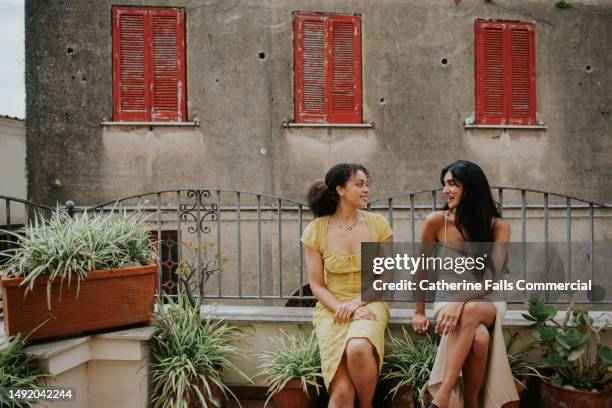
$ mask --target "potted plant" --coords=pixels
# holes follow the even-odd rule
[[[540,395],[543,407],[559,407],[562,400],[565,407],[603,407],[612,405],[612,349],[601,344],[600,331],[609,324],[608,320],[596,328],[593,318],[584,310],[577,309],[572,301],[569,306],[564,321],[559,324],[555,319],[557,311],[553,305],[544,305],[540,299],[532,299],[528,304],[528,314],[522,315],[533,323],[531,332],[543,354],[541,373],[544,378],[540,391]],[[594,337],[594,348],[591,341]]]
[[[536,345],[534,342],[528,344],[517,351],[513,351],[514,344],[519,337],[519,333],[514,333],[510,338],[506,346],[507,356],[508,360],[515,383],[517,392],[520,400],[509,402],[503,405],[503,408],[519,408],[521,395],[527,388],[527,383],[528,377],[536,377],[541,378],[537,365],[536,365],[529,360],[529,355]]]
[[[261,375],[266,376],[269,387],[265,406],[269,403],[272,398],[276,408],[306,408],[313,407],[319,392],[320,385],[317,380],[322,377],[319,351],[314,331],[307,338],[301,331],[294,335],[290,335],[281,330],[281,334],[270,339],[274,346],[274,350],[261,352],[259,357],[263,363],[259,366]]]
[[[28,333],[37,328],[28,339],[37,339],[120,326],[148,321],[154,305],[155,279],[157,270],[148,228],[139,214],[130,215],[113,211],[105,214],[83,214],[72,217],[58,208],[48,220],[37,219],[20,233],[12,233],[17,240],[16,247],[3,253],[8,259],[3,266],[2,281],[5,332],[9,335]]]
[[[428,336],[423,340],[415,343],[403,327],[403,336],[397,337],[391,336],[388,345],[388,350],[385,355],[381,372],[381,379],[391,385],[387,395],[386,402],[388,407],[415,407],[415,400],[418,405],[426,395],[427,385],[435,359],[438,345]]]
[[[241,355],[240,349],[231,343],[243,335],[241,331],[220,320],[215,320],[209,315],[203,319],[200,315],[200,308],[190,303],[183,287],[179,285],[179,292],[176,299],[168,296],[159,300],[153,319],[152,324],[157,330],[150,341],[151,357],[150,367],[152,391],[151,406],[155,408],[166,407],[184,408],[201,407],[225,407],[228,393],[236,398],[229,388],[223,383],[223,370],[232,370],[250,381],[248,377],[230,361]],[[162,299],[166,299],[166,305],[163,304]]]
[[[31,407],[34,403],[33,401],[12,399],[8,392],[9,389],[18,389],[35,390],[41,388],[41,380],[45,378],[45,373],[40,367],[36,359],[24,351],[26,343],[23,336],[19,335],[8,339],[2,344],[0,344],[0,405],[5,406],[3,402],[7,404],[6,406],[21,408]]]

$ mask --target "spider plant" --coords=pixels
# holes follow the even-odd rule
[[[322,377],[320,355],[314,331],[307,338],[302,331],[294,335],[289,335],[281,329],[280,334],[271,338],[274,349],[270,351],[264,351],[258,354],[262,363],[259,367],[260,371],[258,375],[265,376],[269,386],[265,403],[266,406],[273,395],[281,391],[290,380],[300,380],[304,391],[308,396],[308,387],[313,385],[318,396],[320,385],[317,380]]]
[[[514,344],[519,337],[519,333],[513,333],[506,346],[508,360],[514,379],[517,384],[521,384],[523,380],[526,380],[526,377],[534,377],[543,378],[538,370],[538,365],[534,364],[529,361],[529,354],[537,345],[533,342],[528,344],[519,350],[517,351],[513,351]]]
[[[8,395],[5,395],[6,390],[10,388],[29,389],[36,389],[40,388],[40,382],[45,376],[44,371],[40,368],[36,359],[24,351],[26,343],[23,337],[19,335],[9,339],[4,343],[0,345],[0,403],[5,402],[10,407],[20,408],[32,406],[33,402],[29,402],[26,400],[17,400],[7,403]]]
[[[47,290],[48,306],[50,310],[50,298],[52,283],[57,279],[69,285],[76,280],[78,297],[81,281],[93,270],[118,268],[153,263],[156,257],[153,253],[149,230],[139,212],[129,216],[126,212],[111,212],[105,214],[95,213],[90,216],[87,212],[72,217],[62,209],[56,209],[48,220],[37,217],[20,233],[4,231],[17,239],[16,247],[2,253],[8,258],[3,267],[5,278],[22,278],[27,293],[33,289],[37,278],[48,277]]]
[[[194,405],[205,407],[222,405],[213,396],[214,388],[220,389],[226,398],[228,391],[237,401],[236,397],[222,381],[222,370],[228,369],[251,381],[230,359],[243,356],[239,348],[230,343],[244,335],[241,331],[225,322],[213,319],[209,316],[202,320],[199,308],[191,304],[183,288],[179,285],[179,293],[176,299],[167,295],[165,302],[160,298],[151,324],[158,330],[150,341],[152,360],[149,364],[152,380],[152,398],[151,403],[153,408],[167,407],[178,408],[187,408]]]
[[[398,337],[394,336],[390,336],[390,340],[388,344],[388,350],[385,354],[381,375],[382,380],[390,380],[396,382],[387,395],[393,398],[402,387],[408,385],[417,391],[417,400],[420,401],[425,394],[427,389],[427,385],[433,366],[438,346],[436,342],[428,335],[426,339],[415,343],[408,334],[404,327],[402,329],[403,335]]]

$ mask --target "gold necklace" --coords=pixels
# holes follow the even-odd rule
[[[340,223],[336,224],[340,230],[345,231],[352,231],[354,227],[356,227],[358,223],[358,214],[357,214],[351,223],[345,225]]]

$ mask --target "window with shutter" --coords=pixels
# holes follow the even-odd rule
[[[478,20],[475,27],[476,83],[476,123],[487,125],[536,125],[535,50],[535,33],[533,23],[490,21]]]
[[[112,7],[113,27],[113,69],[114,121],[140,121],[181,122],[187,120],[186,105],[185,17],[183,8],[156,8]]]
[[[359,16],[347,16],[312,13],[294,13],[295,50],[294,95],[295,123],[320,123],[349,124],[362,123],[361,80],[361,25]]]

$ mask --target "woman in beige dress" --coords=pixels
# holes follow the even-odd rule
[[[330,395],[329,408],[353,408],[356,398],[361,408],[371,408],[380,368],[383,361],[385,328],[389,319],[388,307],[383,301],[366,302],[361,299],[361,243],[370,241],[381,242],[391,240],[392,232],[386,217],[361,210],[367,204],[369,189],[369,175],[365,167],[357,164],[338,164],[328,171],[324,181],[316,182],[310,189],[308,195],[309,205],[316,218],[305,229],[302,238],[306,248],[306,258],[311,290],[318,301],[313,316],[313,323],[319,345],[323,378]]]
[[[434,398],[429,408],[476,408],[480,406],[487,408],[497,408],[510,401],[518,399],[506,353],[502,330],[503,317],[506,309],[505,302],[494,301],[489,291],[462,293],[459,298],[439,299],[445,295],[436,293],[436,300],[433,307],[436,321],[435,332],[442,336],[430,378],[428,388]],[[458,161],[442,169],[440,178],[447,203],[444,210],[432,212],[427,218],[422,229],[421,240],[425,248],[430,243],[437,243],[441,253],[448,253],[458,246],[469,246],[468,242],[475,243],[492,243],[490,261],[485,272],[498,277],[506,258],[506,248],[510,235],[510,225],[501,218],[492,198],[489,184],[484,173],[480,167],[470,161]],[[425,302],[418,298],[412,326],[415,331],[422,334],[427,331],[429,323],[424,314]],[[460,276],[451,271],[456,278],[481,281],[482,277],[471,271]]]

